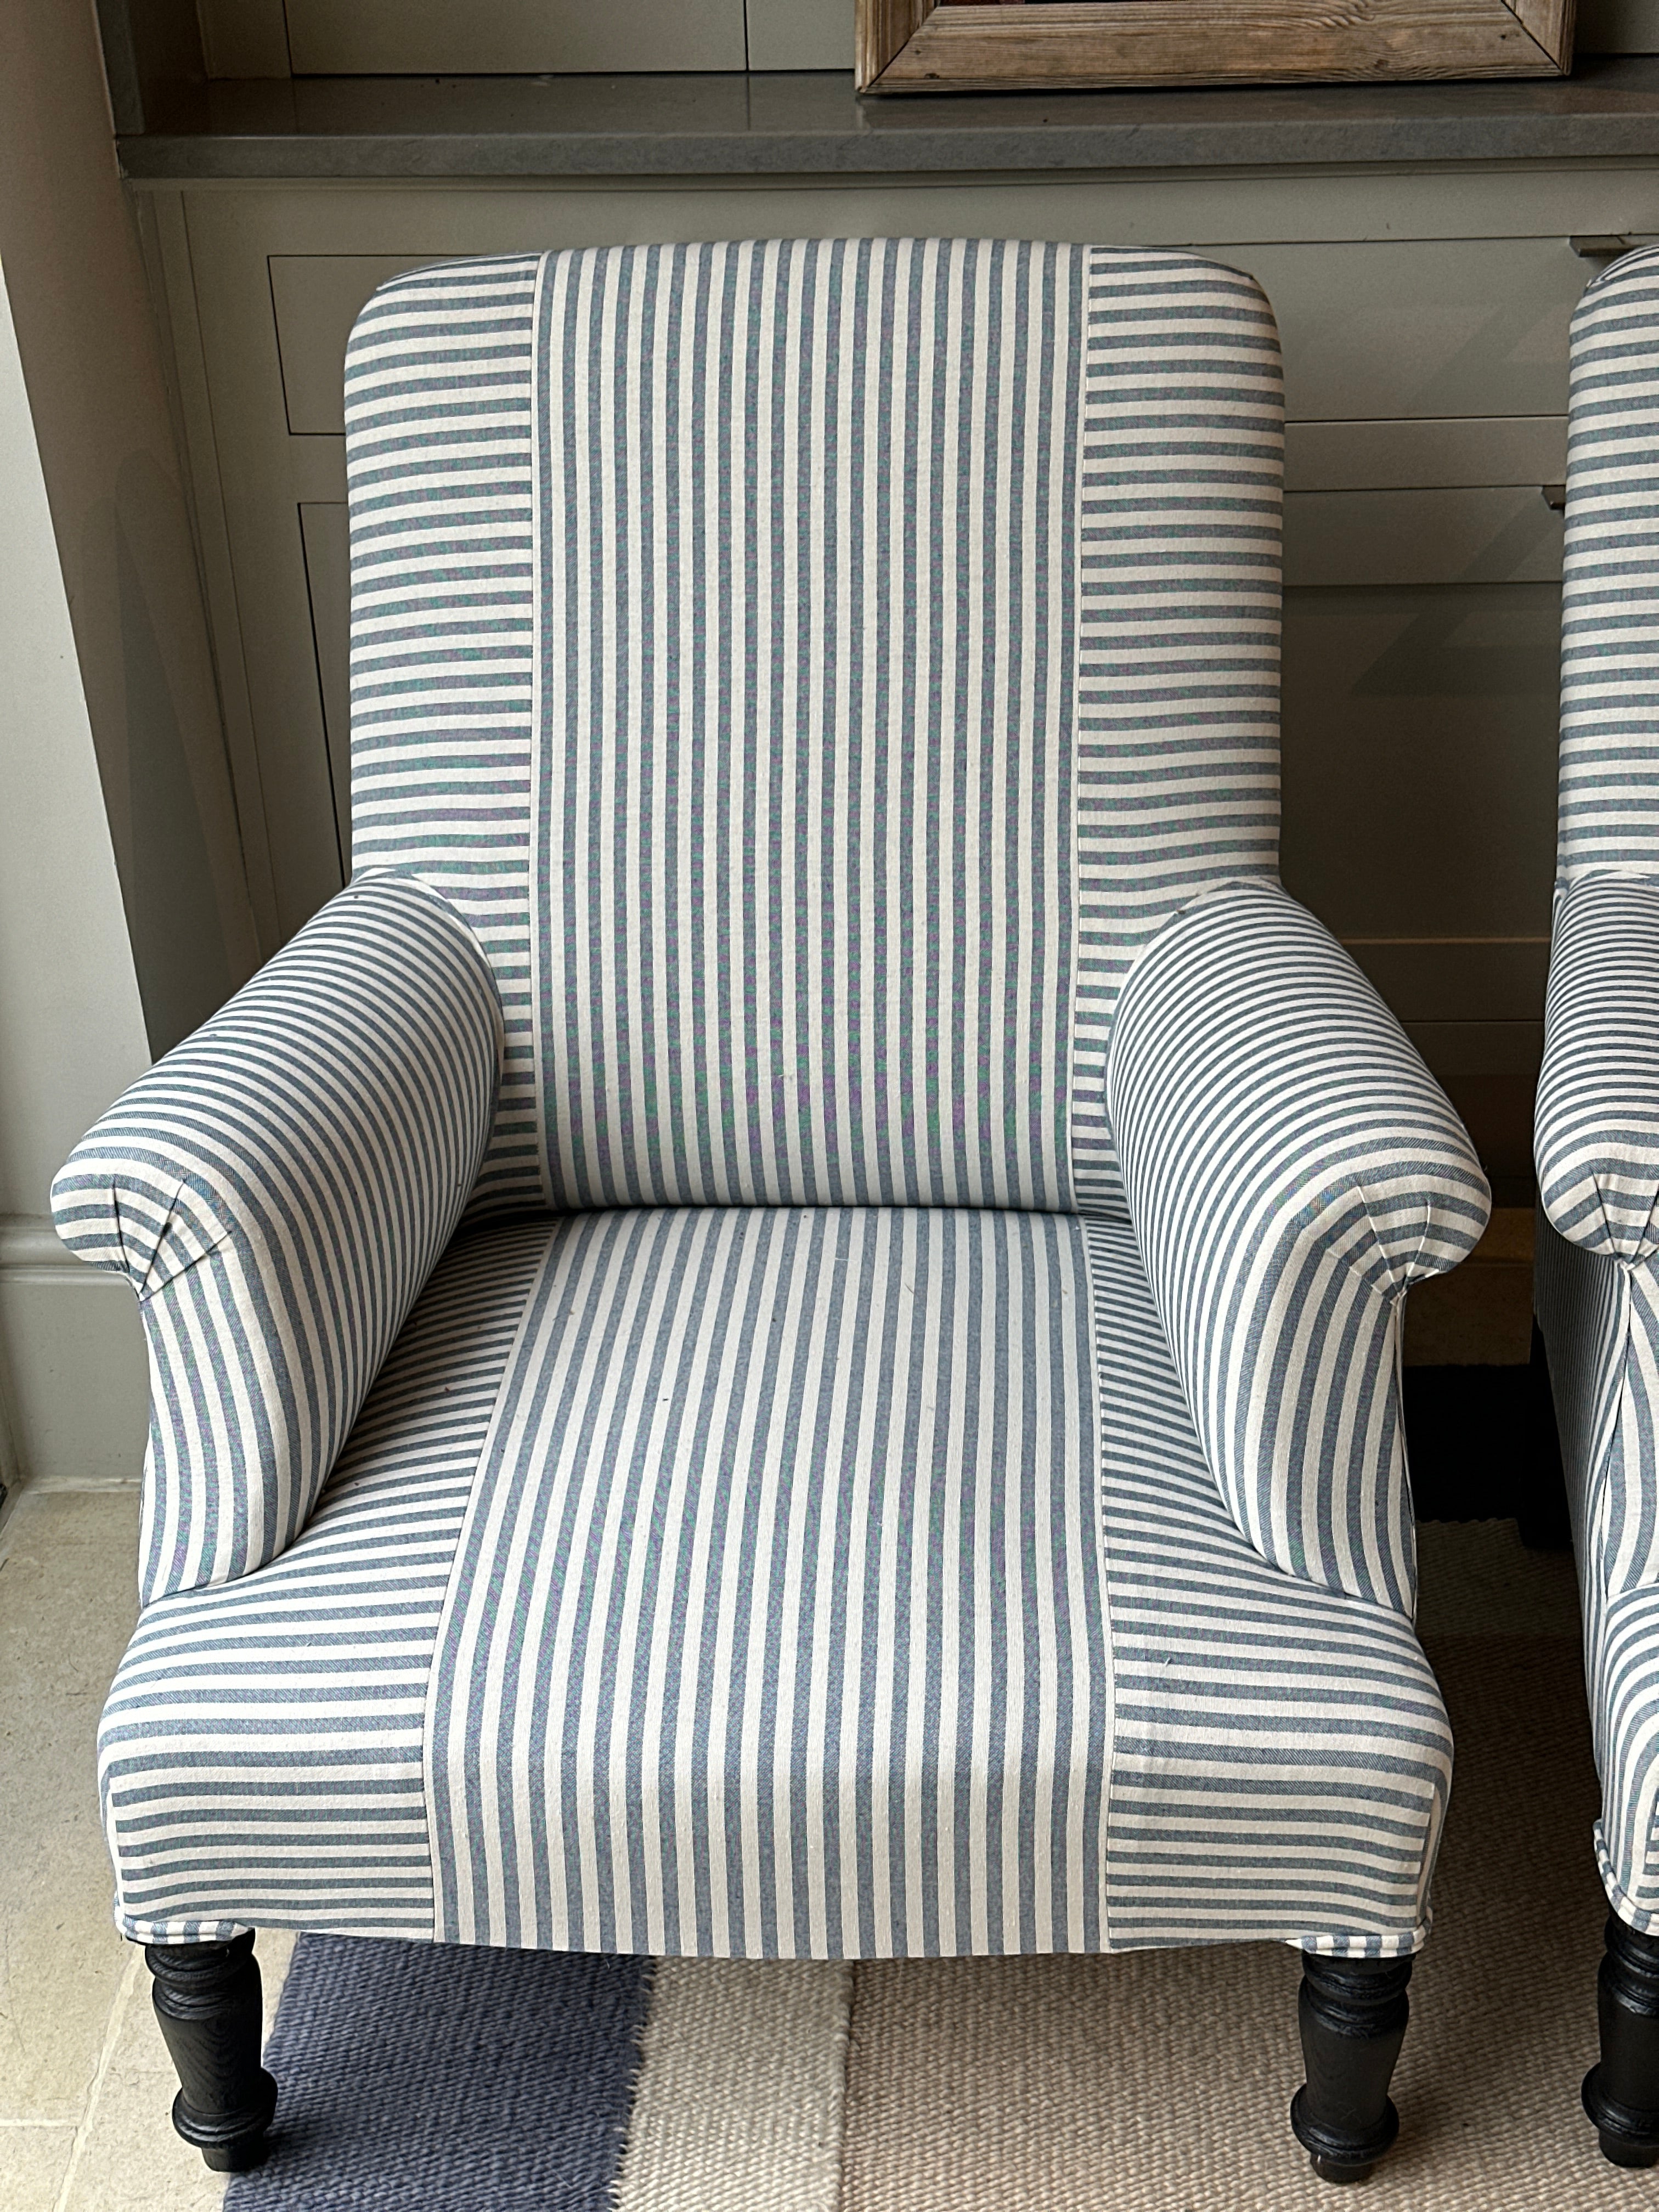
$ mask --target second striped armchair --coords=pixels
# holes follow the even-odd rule
[[[1534,1132],[1540,1207],[1535,1295],[1560,1427],[1584,1619],[1586,1675],[1602,1802],[1593,1843],[1609,1907],[1598,1995],[1601,2061],[1583,2083],[1583,2101],[1608,2160],[1622,2167],[1659,2164],[1659,255],[1648,249],[1620,260],[1589,285],[1572,323],[1557,880],[1543,1058]]]

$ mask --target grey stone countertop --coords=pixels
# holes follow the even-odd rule
[[[1659,158],[1659,57],[1587,57],[1567,80],[857,98],[848,75],[836,73],[513,77],[377,77],[222,82],[179,92],[149,131],[118,139],[125,173],[143,179],[550,178],[561,176],[1088,171]]]

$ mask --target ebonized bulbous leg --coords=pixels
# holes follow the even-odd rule
[[[1334,1958],[1305,1952],[1298,2013],[1307,2080],[1291,2103],[1291,2123],[1320,2178],[1334,2182],[1361,2181],[1393,2144],[1398,2130],[1398,2114],[1387,2092],[1410,2015],[1407,1991],[1413,1959]]]
[[[1601,2151],[1609,2161],[1622,2167],[1644,2167],[1659,2162],[1659,1939],[1639,1934],[1610,1915],[1605,1932],[1606,1952],[1597,1977],[1601,2062],[1586,2077],[1582,2088],[1584,2109],[1599,2130]]]
[[[228,1942],[146,1946],[156,2014],[182,2087],[172,2109],[174,2129],[184,2140],[199,2148],[207,2166],[216,2172],[238,2172],[258,2165],[266,2153],[265,2132],[275,2112],[277,2084],[261,2066],[262,1989],[251,1930]]]

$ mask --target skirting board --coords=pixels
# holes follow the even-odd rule
[[[0,1216],[0,1342],[11,1461],[1,1477],[11,1488],[27,1485],[82,1486],[137,1480],[141,1474],[148,1421],[148,1365],[137,1303],[129,1285],[94,1270],[66,1252],[45,1218]]]

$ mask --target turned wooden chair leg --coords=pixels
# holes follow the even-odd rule
[[[145,1958],[152,1973],[154,2007],[182,2087],[172,2109],[174,2129],[185,2142],[199,2148],[207,2166],[216,2172],[237,2172],[259,2165],[267,2149],[265,2133],[275,2112],[277,2085],[260,2064],[263,2027],[261,1978],[253,1954],[254,1935],[249,1930],[229,1942],[146,1946]]]
[[[1659,1939],[1636,1932],[1610,1915],[1605,1931],[1606,1952],[1597,1976],[1601,2063],[1587,2075],[1582,2090],[1584,2110],[1599,2130],[1601,2152],[1610,2162],[1622,2167],[1646,2167],[1659,2162]]]
[[[1363,2180],[1389,2148],[1398,2134],[1398,2115],[1388,2091],[1410,2014],[1407,1990],[1413,1960],[1329,1957],[1305,1952],[1298,2013],[1307,2080],[1291,2103],[1291,2123],[1319,2177],[1337,2183]]]

